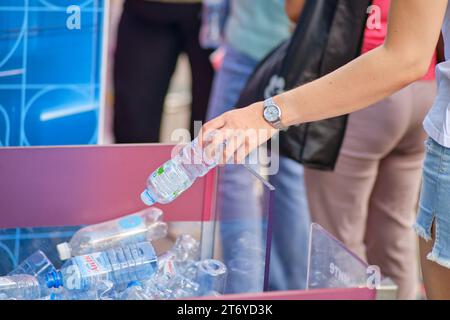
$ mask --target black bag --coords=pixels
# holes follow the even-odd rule
[[[244,107],[256,102],[314,80],[333,71],[349,62],[360,55],[361,45],[367,18],[367,9],[372,0],[307,0],[295,31],[290,40],[283,43],[263,60],[250,78],[241,94],[237,107]],[[344,137],[347,121],[347,116],[341,116],[336,118],[293,126],[286,131],[280,133],[280,153],[301,163],[308,167],[323,170],[333,170],[335,166]]]

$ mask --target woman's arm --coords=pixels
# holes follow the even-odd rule
[[[445,14],[448,0],[435,0],[431,1],[415,0],[392,0],[388,30],[388,34],[384,45],[358,58],[330,74],[310,83],[284,93],[273,98],[282,110],[282,122],[286,126],[319,120],[353,112],[368,106],[390,95],[411,83],[421,78],[427,71],[438,41],[442,24]],[[240,145],[236,144],[227,147],[225,156],[229,157],[233,155],[240,161],[259,144],[263,143],[265,139],[260,139],[256,142],[252,141],[245,133],[245,129],[264,129],[272,135],[276,133],[265,121],[262,116],[263,110],[263,103],[256,103],[246,108],[231,111],[209,122],[203,127],[202,132],[219,131],[225,133],[220,135],[213,141],[213,148],[222,143],[233,131],[238,132]],[[236,156],[236,151],[244,147],[245,151]]]
[[[392,0],[387,38],[384,45],[362,56],[332,73],[320,79],[276,97],[276,101],[282,106],[285,116],[284,120],[286,125],[314,121],[349,113],[370,105],[390,95],[422,77],[427,71],[438,41],[441,27],[445,13],[448,0],[438,0],[426,2],[422,0]]]
[[[295,23],[297,22],[299,18],[305,3],[305,0],[285,0],[285,10],[287,15],[291,21]]]

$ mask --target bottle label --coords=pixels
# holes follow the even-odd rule
[[[99,253],[95,253],[87,255],[80,256],[75,258],[80,269],[80,273],[87,275],[98,274],[109,273],[110,269],[104,258],[104,254],[100,252]]]
[[[118,225],[123,229],[130,229],[138,227],[142,225],[143,224],[143,220],[140,216],[134,215],[133,216],[129,216],[121,219],[118,221]]]
[[[184,171],[171,161],[167,161],[163,166],[153,173],[150,179],[152,183],[165,198],[170,201],[174,200],[180,194],[192,184],[192,182]]]

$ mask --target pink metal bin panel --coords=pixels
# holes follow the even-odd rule
[[[169,159],[173,146],[169,145],[154,144],[152,145],[123,145],[105,146],[12,148],[0,149],[0,228],[44,226],[57,226],[90,224],[118,217],[127,213],[135,212],[145,207],[140,199],[140,194],[144,189],[147,176],[160,165]],[[165,211],[165,221],[199,221],[211,219],[214,208],[215,188],[215,171],[197,181],[194,186],[169,205],[157,205]]]
[[[318,290],[296,291],[283,291],[258,293],[227,295],[221,297],[207,298],[205,299],[220,300],[296,300],[375,300],[377,296],[377,291],[365,288],[348,288],[344,289],[324,289]]]

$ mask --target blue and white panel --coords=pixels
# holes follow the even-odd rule
[[[101,77],[102,37],[104,21],[104,0],[0,0],[0,146],[70,145],[79,144],[94,144],[98,142],[101,88]]]

